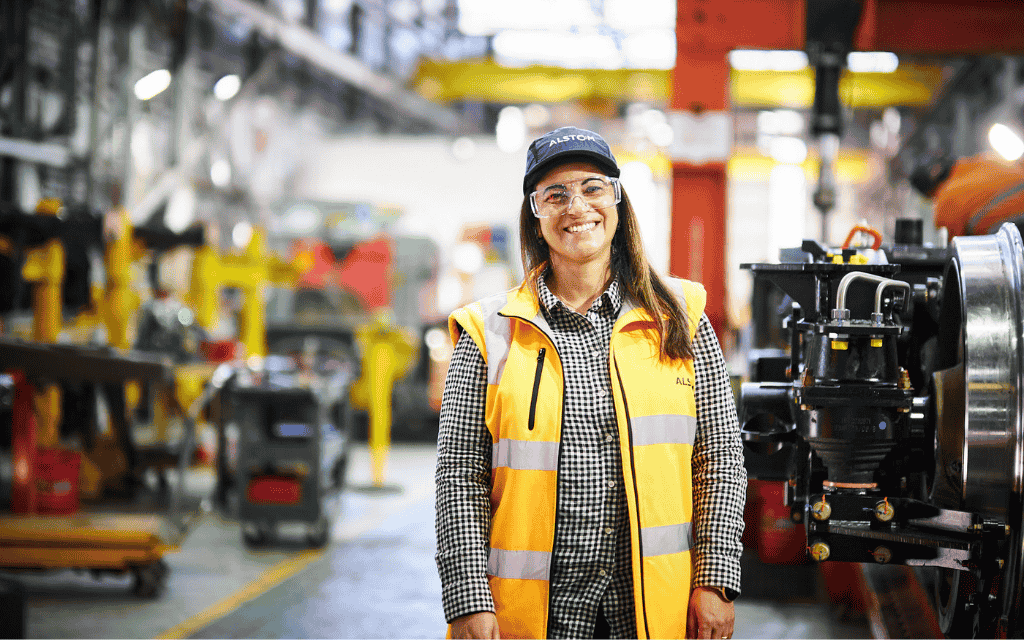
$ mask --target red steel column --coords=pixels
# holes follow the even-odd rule
[[[671,213],[669,267],[672,274],[703,283],[708,293],[706,312],[719,337],[727,327],[726,303],[725,232],[726,198],[726,169],[724,157],[697,162],[673,160],[672,206]],[[727,109],[728,64],[726,51],[694,53],[680,50],[673,76],[672,110],[691,111],[696,116]]]
[[[670,270],[673,274],[702,282],[708,291],[707,314],[720,337],[727,328],[726,299],[726,152],[702,156],[699,137],[708,133],[712,148],[718,148],[714,140],[721,130],[710,119],[728,117],[729,66],[727,57],[730,50],[741,48],[770,49],[803,49],[805,0],[677,0],[677,60],[672,76],[671,109],[696,116],[688,125],[698,139],[696,155],[676,154],[673,160],[673,196],[670,247]],[[725,133],[732,134],[729,125]]]

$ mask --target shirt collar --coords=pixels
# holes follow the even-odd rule
[[[594,304],[599,312],[615,315],[619,313],[623,300],[617,275]],[[552,312],[560,305],[568,309],[561,300],[550,291],[545,280],[548,270],[536,280],[537,289],[542,308],[548,313]]]

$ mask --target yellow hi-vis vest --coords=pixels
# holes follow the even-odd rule
[[[475,340],[487,364],[486,424],[492,438],[491,524],[488,578],[502,638],[547,638],[549,613],[549,581],[553,555],[565,381],[561,362],[535,294],[522,287],[460,308],[448,318],[453,345],[463,329]],[[640,638],[684,638],[691,581],[692,513],[691,459],[696,428],[693,360],[661,361],[653,322],[645,310],[624,301],[612,332],[608,364],[613,392],[632,545],[634,598],[637,631]],[[681,293],[693,339],[705,306],[706,292],[700,284],[671,279],[670,286]]]

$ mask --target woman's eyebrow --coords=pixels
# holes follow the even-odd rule
[[[566,184],[578,183],[583,184],[595,180],[600,182],[604,182],[603,176],[590,176],[577,180],[569,181],[561,183],[555,183],[547,186],[542,189],[540,189],[545,191],[549,189],[556,188],[565,189]]]

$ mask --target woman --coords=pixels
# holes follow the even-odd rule
[[[591,131],[566,126],[536,139],[528,150],[519,230],[526,278],[518,288],[456,310],[449,322],[455,348],[443,394],[437,461],[437,558],[450,634],[457,638],[539,637],[728,638],[733,634],[733,599],[738,595],[745,474],[735,408],[720,347],[704,313],[705,292],[698,283],[660,279],[647,264],[635,214],[618,180],[619,168],[605,140]]]

